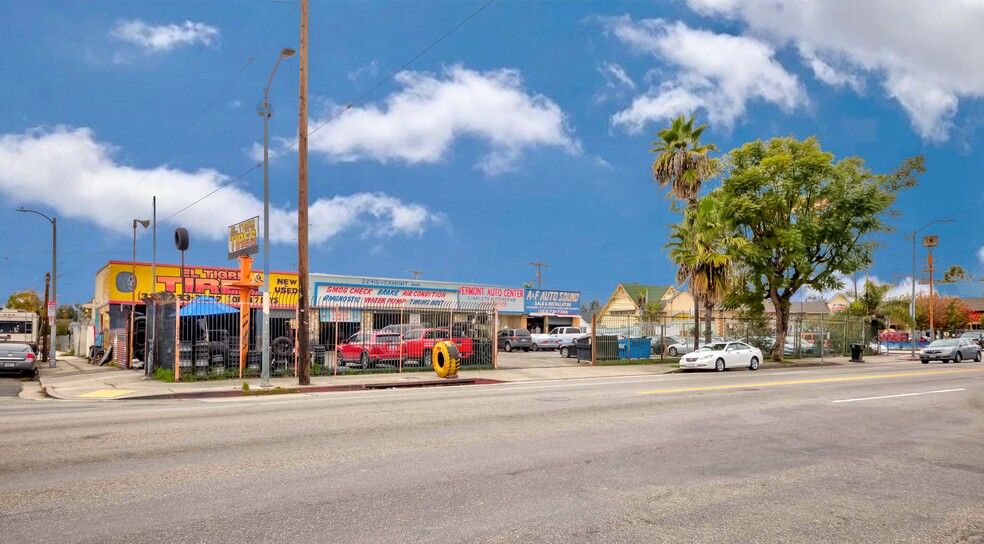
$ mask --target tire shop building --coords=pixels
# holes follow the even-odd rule
[[[312,338],[319,338],[324,345],[332,345],[359,330],[377,329],[396,324],[440,326],[483,319],[479,315],[498,314],[498,328],[539,328],[545,332],[550,327],[583,324],[579,315],[581,293],[574,291],[541,290],[463,283],[337,275],[313,273],[310,278]],[[157,264],[155,278],[150,263],[109,260],[96,274],[93,307],[96,332],[104,334],[103,345],[112,345],[118,354],[125,353],[131,306],[134,314],[134,345],[142,345],[146,321],[145,299],[156,293],[171,293],[184,304],[194,301],[207,301],[205,308],[236,312],[240,304],[239,289],[230,285],[240,277],[236,268],[186,265],[183,271],[179,264]],[[295,325],[298,290],[297,273],[273,271],[271,275],[271,336],[277,337],[288,333]],[[226,320],[209,313],[206,330],[227,329],[230,336],[238,335],[239,320],[230,315]],[[249,301],[254,334],[261,317],[262,295],[255,291]],[[253,281],[262,282],[262,272],[253,271]],[[136,346],[133,354],[142,360],[143,355]]]

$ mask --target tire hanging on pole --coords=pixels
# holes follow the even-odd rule
[[[460,355],[456,345],[451,342],[439,342],[433,347],[432,362],[435,371],[439,377],[446,378],[456,378],[460,365]]]

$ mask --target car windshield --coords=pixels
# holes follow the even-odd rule
[[[725,350],[726,344],[722,343],[717,343],[713,344],[706,344],[702,346],[697,350],[698,352],[713,351],[720,351]]]
[[[961,338],[978,338],[982,336],[982,333],[976,332],[966,332],[961,335]]]
[[[515,331],[516,336],[530,336],[530,334],[528,330],[524,329],[520,329]]]
[[[30,350],[29,346],[25,344],[7,343],[2,343],[0,346],[0,350],[7,352],[25,352]]]
[[[395,334],[387,334],[383,335],[381,334],[376,336],[376,343],[396,343],[400,341],[400,336]]]
[[[421,334],[423,329],[413,329],[403,334],[403,339],[410,340],[418,338]]]
[[[955,339],[945,339],[943,340],[937,340],[931,343],[929,347],[951,347],[956,346],[960,343]]]

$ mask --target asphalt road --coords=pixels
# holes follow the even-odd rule
[[[984,364],[928,365],[898,363],[889,365],[694,374],[253,398],[244,400],[91,403],[0,399],[0,525],[5,542],[803,542],[984,542]]]
[[[13,397],[17,397],[20,391],[20,383],[21,377],[19,374],[7,373],[0,373],[0,398],[5,397],[9,398]]]

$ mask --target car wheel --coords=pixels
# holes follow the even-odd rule
[[[363,368],[369,368],[370,360],[369,352],[363,351],[360,356],[360,366]]]
[[[504,348],[505,351],[507,352],[511,352],[512,350],[512,345],[508,342],[506,342]]]
[[[531,349],[534,351],[538,351],[539,349],[538,345],[534,344],[533,344]]]
[[[719,372],[722,372],[726,370],[725,363],[724,359],[719,358],[716,362],[715,370]]]
[[[673,357],[676,357],[678,353],[677,349],[674,347],[670,347],[668,351],[668,354]]]
[[[981,362],[982,360],[982,356],[981,351],[978,351],[974,359],[975,362]]]
[[[958,350],[955,354],[954,358],[954,362],[957,363],[963,362],[962,361],[962,357],[960,352]]]
[[[758,369],[759,367],[759,362],[758,358],[753,356],[750,361],[749,370],[753,371]]]
[[[345,366],[345,362],[341,351],[337,351],[339,352],[336,352],[336,356],[335,360],[337,366]]]
[[[561,347],[560,350],[560,355],[564,358],[569,358],[569,348],[567,347]]]
[[[921,362],[923,364],[928,364],[929,362],[930,361],[926,359],[922,359]]]

